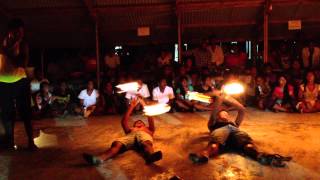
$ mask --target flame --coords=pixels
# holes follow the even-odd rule
[[[195,100],[206,103],[211,103],[211,97],[203,94],[201,93],[196,92],[192,92],[188,91],[187,94],[187,99],[190,100]]]
[[[116,85],[118,86],[115,86],[121,90],[117,93],[121,93],[130,91],[137,92],[137,91],[139,88],[140,87],[138,83],[136,82],[129,82],[131,83],[127,83]]]
[[[244,88],[243,85],[242,85],[239,83],[229,83],[231,84],[226,84],[222,89],[223,92],[229,95],[240,94],[244,92]]]
[[[150,116],[154,116],[166,113],[166,112],[170,111],[170,107],[171,108],[168,104],[159,104],[161,103],[157,104],[149,105],[144,106],[144,107],[143,111],[145,115]]]

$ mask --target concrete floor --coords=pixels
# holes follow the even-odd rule
[[[206,145],[208,132],[206,126],[207,120],[209,116],[208,112],[166,114],[156,117],[155,149],[161,149],[164,153],[164,159],[151,166],[146,166],[142,158],[136,153],[132,151],[127,152],[109,161],[98,167],[91,167],[85,164],[81,157],[82,152],[98,153],[105,150],[111,144],[112,140],[123,135],[120,123],[121,116],[111,116],[93,117],[86,120],[79,118],[68,118],[68,120],[55,119],[39,121],[35,121],[35,128],[38,133],[37,144],[40,148],[37,152],[29,152],[22,150],[12,152],[0,151],[0,179],[82,179],[167,179],[175,174],[184,179],[286,179],[290,180],[313,179],[320,179],[320,114],[292,114],[265,112],[249,109],[241,128],[252,136],[260,150],[292,156],[293,160],[284,168],[275,168],[263,166],[249,159],[236,154],[224,154],[212,159],[205,165],[193,165],[187,158],[189,153],[199,150]],[[16,144],[24,146],[26,141],[22,124],[18,122],[16,130]],[[133,116],[133,119],[146,119],[141,116]]]

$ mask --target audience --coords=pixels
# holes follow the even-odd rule
[[[59,86],[57,90],[53,93],[55,98],[55,100],[52,105],[53,113],[56,116],[62,115],[66,115],[69,111],[70,114],[72,111],[72,102],[76,101],[75,100],[73,92],[70,89],[65,81],[61,81]]]
[[[125,96],[125,97],[127,100],[127,107],[129,107],[132,99],[136,99],[138,97],[146,102],[146,99],[150,97],[150,93],[147,85],[142,82],[141,78],[138,78],[136,82],[138,83],[139,87],[139,88],[136,92],[128,91]],[[135,108],[135,110],[142,110],[142,106],[140,102]]]
[[[174,95],[173,88],[169,86],[167,86],[167,80],[164,78],[160,78],[158,87],[154,88],[152,92],[153,100],[159,103],[161,103],[168,104],[172,106],[173,105],[173,101],[175,97]]]
[[[311,71],[307,73],[305,83],[301,85],[300,85],[298,97],[299,99],[299,101],[297,105],[297,108],[299,112],[304,113],[319,112],[320,110],[320,104],[319,100],[320,90],[320,85],[315,83],[315,76],[314,72]]]
[[[289,84],[288,85],[287,79],[284,75],[280,75],[278,79],[278,83],[277,85],[273,90],[271,97],[269,101],[269,108],[274,111],[277,112],[291,112],[295,109],[292,108],[296,107],[294,105],[295,96],[294,98],[294,91],[293,87]]]
[[[34,103],[32,107],[34,117],[37,119],[41,118],[50,117],[52,116],[52,104],[55,100],[56,99],[49,90],[49,82],[45,81],[40,84],[40,88],[39,92],[35,93],[33,100]]]
[[[83,79],[92,79],[92,74],[85,74],[69,84],[64,81],[60,82],[58,88],[52,93],[50,84],[46,81],[40,81],[32,74],[28,76],[32,82],[33,98],[33,114],[39,118],[57,116],[63,116],[72,112],[79,113],[85,117],[89,117],[91,113],[98,114],[121,114],[126,111],[130,102],[138,96],[148,103],[150,96],[149,87],[153,87],[152,92],[152,101],[169,104],[173,110],[184,112],[204,111],[213,109],[213,102],[205,103],[188,99],[187,92],[197,92],[209,95],[215,89],[221,89],[224,84],[235,81],[240,82],[245,86],[245,93],[240,95],[232,95],[247,106],[252,106],[262,110],[271,110],[277,112],[290,112],[311,113],[320,111],[320,84],[319,86],[320,72],[319,62],[320,50],[312,41],[307,47],[302,48],[302,57],[295,55],[286,43],[280,43],[278,50],[273,49],[270,54],[269,63],[260,65],[255,62],[261,60],[263,52],[259,52],[249,61],[246,53],[240,51],[240,43],[225,47],[224,51],[217,43],[215,37],[211,35],[209,43],[206,39],[201,42],[200,47],[196,47],[192,50],[183,53],[184,63],[176,67],[172,60],[172,54],[168,51],[161,51],[160,57],[156,57],[156,51],[149,61],[156,67],[150,71],[146,70],[137,72],[139,66],[132,62],[126,68],[120,67],[120,56],[116,55],[113,50],[108,52],[105,58],[105,64],[106,68],[101,79],[108,79],[102,86],[100,93],[94,87],[93,81],[88,81],[87,88],[81,91],[77,100],[72,90],[77,93],[81,90],[76,88],[82,87]],[[137,81],[140,87],[136,92],[117,93],[114,85]],[[143,106],[137,106],[135,110],[141,110]],[[159,82],[154,81],[157,77],[161,77]],[[74,89],[69,88],[74,84]]]
[[[87,88],[81,91],[78,97],[79,98],[81,107],[80,108],[78,111],[79,113],[83,114],[84,117],[87,118],[95,111],[97,105],[99,94],[98,90],[94,89],[94,82],[91,80],[89,80],[87,84]]]

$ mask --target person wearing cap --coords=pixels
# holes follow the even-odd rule
[[[2,147],[7,149],[11,149],[15,146],[14,143],[14,124],[16,111],[16,107],[24,123],[25,128],[28,139],[28,148],[32,150],[36,149],[33,138],[33,130],[31,120],[31,104],[30,83],[26,75],[25,69],[28,64],[28,46],[24,39],[24,25],[22,20],[18,19],[14,19],[9,22],[8,27],[8,31],[1,45],[0,52],[0,101],[1,117],[5,132],[4,139],[3,141],[0,141]]]

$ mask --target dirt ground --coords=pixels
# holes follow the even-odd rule
[[[0,151],[0,180],[5,179],[107,179],[168,179],[175,175],[187,180],[192,179],[202,180],[217,179],[281,179],[285,180],[320,179],[320,114],[296,114],[276,113],[259,111],[249,108],[244,121],[240,128],[250,134],[261,151],[291,156],[293,160],[284,168],[278,168],[263,166],[252,160],[235,153],[226,153],[210,160],[208,164],[202,165],[194,165],[188,159],[188,154],[199,150],[207,144],[208,138],[208,131],[206,125],[210,112],[180,113],[164,114],[155,118],[156,130],[154,137],[154,146],[156,150],[163,150],[164,159],[150,166],[145,165],[144,160],[136,152],[130,151],[106,162],[98,167],[91,167],[85,164],[81,156],[82,152],[98,153],[107,149],[115,138],[120,137],[124,135],[120,125],[121,116],[108,116],[92,117],[87,120],[77,117],[68,117],[64,119],[50,119],[34,122],[37,134],[36,143],[40,149],[35,152],[29,152],[19,148],[15,152]],[[25,146],[26,139],[22,123],[19,122],[16,127],[16,145]],[[132,120],[139,119],[146,120],[146,118],[140,115],[132,116]]]

